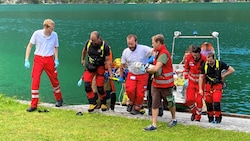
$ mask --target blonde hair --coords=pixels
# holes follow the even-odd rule
[[[44,28],[45,27],[48,27],[53,25],[54,27],[55,24],[53,20],[51,19],[45,19],[43,23]]]

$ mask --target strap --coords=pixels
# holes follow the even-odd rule
[[[101,56],[99,57],[103,57],[104,55],[104,44],[105,42],[103,40],[102,45],[100,48],[102,52]],[[92,42],[92,40],[89,40],[87,44],[87,54],[88,54],[89,48]],[[88,55],[90,59],[91,58],[93,60],[89,55]]]
[[[207,60],[204,67],[205,73],[206,75],[207,73],[208,67]],[[219,70],[219,60],[216,60],[216,70]]]

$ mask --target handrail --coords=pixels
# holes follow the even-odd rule
[[[217,40],[217,57],[219,61],[220,59],[220,52],[219,39],[218,35],[216,36],[211,35],[207,36],[199,35],[186,36],[185,34],[185,36],[181,35],[174,35],[172,45],[172,49],[171,58],[173,61],[173,57],[175,54],[174,55],[175,41],[176,43],[175,39],[181,38],[182,39],[186,38],[184,39],[213,39],[213,38]],[[182,33],[178,31],[180,34]]]

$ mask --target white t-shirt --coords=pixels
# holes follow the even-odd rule
[[[30,40],[30,44],[31,43],[36,45],[36,48],[34,53],[35,55],[46,56],[50,56],[54,55],[54,49],[55,47],[59,47],[58,36],[56,32],[52,31],[51,35],[48,37],[45,36],[43,30],[44,29],[39,29],[41,30],[36,30],[33,34]]]
[[[154,49],[150,47],[145,45],[137,44],[136,49],[133,51],[132,51],[128,48],[124,49],[123,54],[122,52],[121,62],[122,64],[126,64],[128,67],[129,72],[130,72],[134,74],[143,74],[146,73],[142,71],[134,68],[135,66],[134,67],[134,62],[140,62],[144,64],[146,64],[148,60],[148,59],[152,54],[152,50]]]

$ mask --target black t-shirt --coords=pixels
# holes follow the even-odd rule
[[[108,44],[106,43],[108,42],[106,42],[102,40],[100,45],[96,46],[94,46],[91,42],[89,49],[91,48],[91,51],[87,52],[93,54],[95,55],[93,56],[99,56],[101,54],[100,50],[103,43],[104,42],[104,56],[103,57],[111,55],[110,54],[110,49]],[[87,40],[85,44],[86,50],[87,48],[87,47],[89,40]]]
[[[216,71],[216,62],[212,68],[211,66],[207,64],[208,65],[207,69],[207,73],[206,75],[210,77],[211,78],[219,78],[217,79],[221,80],[221,74],[222,70],[227,70],[229,67],[229,65],[221,61],[219,61],[219,70],[217,74]],[[205,74],[205,65],[207,63],[203,63],[201,67],[200,75],[201,74]]]
[[[104,65],[105,59],[105,57],[110,55],[110,49],[108,44],[104,41],[101,42],[101,44],[97,46],[95,46],[91,43],[88,49],[87,45],[88,46],[89,39],[85,44],[85,48],[86,46],[88,56],[92,58],[92,60],[93,58],[95,63],[93,64],[97,66]],[[102,44],[103,46],[103,42],[104,42],[104,48],[102,51],[101,48]]]

